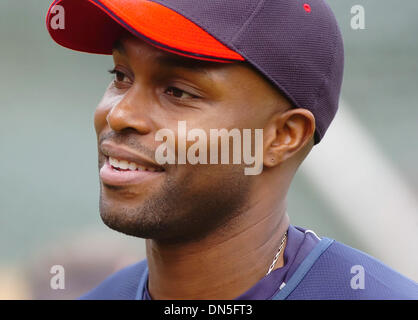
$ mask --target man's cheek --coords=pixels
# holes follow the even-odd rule
[[[117,106],[123,98],[125,96],[119,92],[113,87],[113,83],[112,82],[106,90],[104,95],[102,99],[96,108],[94,115],[94,122],[96,133],[99,134],[107,124],[107,116],[114,106]]]
[[[94,125],[97,136],[99,136],[101,131],[105,128],[107,122],[106,119],[106,114],[107,114],[103,108],[98,108],[100,107],[96,108],[94,115]]]

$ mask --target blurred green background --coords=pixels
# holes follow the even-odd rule
[[[98,212],[99,191],[95,133],[93,127],[93,112],[111,78],[107,71],[112,65],[112,57],[83,54],[62,48],[52,41],[45,27],[45,15],[51,0],[0,0],[0,151],[0,266],[4,271],[0,279],[9,279],[20,268],[25,276],[14,275],[20,282],[21,290],[3,292],[3,297],[35,297],[72,298],[75,293],[64,296],[60,293],[30,293],[34,281],[31,277],[42,278],[32,274],[37,264],[54,250],[78,239],[82,233],[87,240],[78,244],[86,250],[97,234],[127,250],[129,259],[144,255],[142,241],[118,235],[103,225]],[[346,61],[342,97],[350,106],[359,123],[365,128],[388,160],[400,173],[402,180],[417,197],[418,191],[418,171],[417,167],[418,149],[418,18],[418,2],[414,0],[393,1],[385,0],[350,1],[346,0],[328,0],[340,23],[345,43]],[[374,255],[366,240],[354,236],[352,231],[335,215],[326,198],[321,195],[313,182],[301,173],[296,177],[289,195],[289,212],[293,224],[313,229],[319,234],[331,237]],[[352,30],[350,26],[351,6],[362,4],[366,11],[366,30]],[[48,280],[49,270],[38,271]],[[418,228],[411,240],[418,241]],[[71,260],[71,254],[64,254],[63,258]],[[81,260],[88,264],[89,255]],[[110,272],[104,271],[101,277]]]

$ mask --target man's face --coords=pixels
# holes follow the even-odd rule
[[[176,135],[176,151],[178,121],[186,121],[188,130],[196,128],[203,129],[209,138],[209,129],[250,129],[263,128],[277,102],[275,90],[245,64],[239,63],[227,64],[201,61],[181,57],[155,48],[138,39],[128,36],[120,40],[113,53],[115,79],[109,86],[95,113],[95,127],[98,138],[100,181],[100,210],[103,221],[111,228],[130,235],[163,241],[178,242],[200,239],[236,216],[245,208],[255,177],[244,176],[244,165],[210,164],[158,165],[155,159],[155,151],[162,142],[156,142],[155,135],[159,129],[171,129]],[[146,167],[148,171],[125,171],[111,166],[113,159],[130,161]],[[187,141],[187,147],[194,143]]]

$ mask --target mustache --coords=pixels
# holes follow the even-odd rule
[[[113,143],[126,146],[133,150],[139,151],[141,153],[147,156],[151,159],[155,160],[155,150],[152,150],[139,142],[138,139],[139,134],[135,132],[132,128],[127,128],[120,132],[112,131],[102,134],[99,138],[98,142],[99,146],[105,141],[113,142]]]

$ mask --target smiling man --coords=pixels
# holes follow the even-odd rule
[[[100,177],[100,213],[105,224],[116,231],[146,239],[147,259],[117,272],[82,298],[90,299],[405,299],[418,297],[416,284],[369,256],[328,238],[320,238],[312,231],[291,225],[286,210],[286,196],[295,173],[314,145],[320,142],[337,110],[343,71],[343,48],[341,36],[333,14],[324,1],[244,0],[63,0],[52,3],[47,16],[47,27],[53,39],[65,47],[85,52],[113,55],[114,68],[110,71],[114,76],[95,112],[95,128],[97,133]],[[180,151],[179,122],[187,122],[188,128],[197,128],[209,134],[212,129],[262,130],[262,148],[254,156],[262,158],[262,171],[257,175],[244,175],[245,163],[221,164],[160,164],[155,154],[162,141],[156,138],[161,129],[176,133],[174,151]],[[207,153],[220,146],[221,139],[207,144]],[[190,149],[193,142],[186,139],[185,150]],[[354,266],[358,273],[351,274]]]

